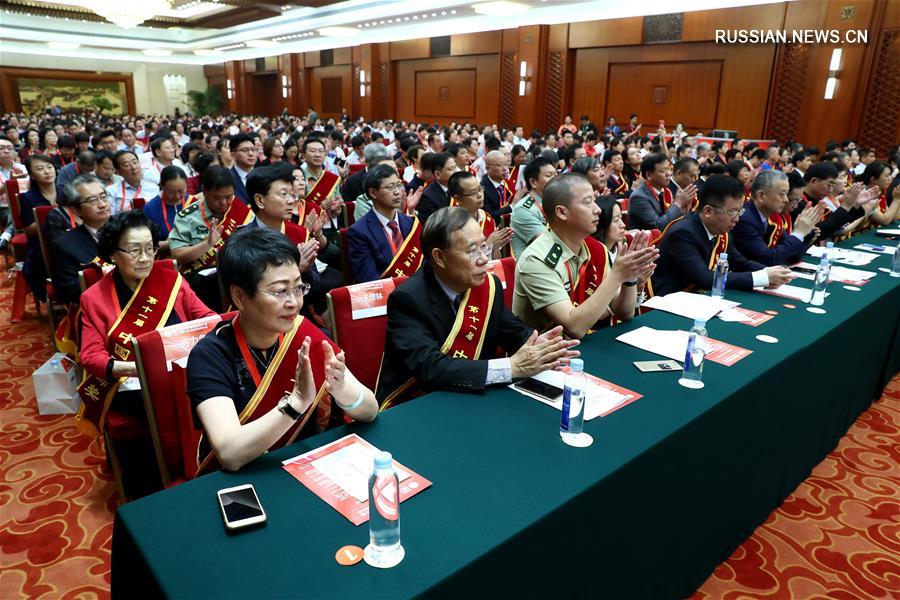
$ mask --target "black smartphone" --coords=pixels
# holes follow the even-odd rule
[[[555,401],[563,396],[563,389],[533,378],[528,378],[513,384],[513,387],[542,397],[550,401]]]
[[[792,271],[805,274],[816,275],[816,269],[811,269],[813,268],[794,266],[796,267],[791,267]]]

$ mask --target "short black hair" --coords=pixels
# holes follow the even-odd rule
[[[113,163],[115,168],[119,169],[119,160],[122,156],[127,155],[131,155],[138,159],[137,154],[129,150],[119,150],[114,154],[113,159]]]
[[[463,144],[456,142],[449,144],[446,149],[446,152],[455,158],[457,154],[461,151],[465,151],[467,152]]]
[[[542,155],[540,155],[531,160],[525,167],[523,174],[524,181],[527,189],[532,190],[531,179],[538,179],[540,172],[543,167],[548,165],[555,168],[556,166],[554,162]]]
[[[254,138],[250,135],[246,133],[240,133],[230,137],[228,141],[229,149],[233,154],[237,149],[240,144],[246,142],[250,142],[255,145]]]
[[[688,157],[684,157],[675,162],[674,167],[674,172],[678,173],[687,171],[693,165],[699,165],[698,161],[692,158]]]
[[[839,172],[836,166],[831,162],[820,162],[811,166],[804,175],[804,179],[808,183],[814,178],[822,180],[838,177]]]
[[[890,166],[884,162],[878,161],[874,161],[868,165],[867,165],[860,177],[860,181],[867,186],[875,179],[879,179],[885,170],[890,170]]]
[[[243,290],[249,297],[254,297],[265,270],[270,266],[276,267],[292,263],[299,266],[301,258],[296,246],[284,235],[272,229],[259,227],[240,228],[231,236],[218,253],[218,272],[223,287],[229,295],[232,286],[236,286]]]
[[[231,171],[226,167],[219,165],[211,165],[202,176],[201,181],[204,192],[227,187],[234,187],[234,180]]]
[[[277,181],[281,181],[293,185],[293,168],[284,163],[278,163],[275,165],[253,168],[248,175],[246,183],[247,194],[250,200],[250,207],[255,213],[259,210],[254,200],[256,193],[265,196],[268,194],[272,184]]]
[[[73,149],[77,146],[74,138],[68,135],[64,135],[59,137],[57,144],[58,148],[68,148]]]
[[[622,153],[620,151],[612,149],[608,149],[603,153],[602,162],[604,164],[609,164],[617,156],[621,156]]]
[[[33,154],[26,158],[24,165],[29,175],[31,175],[31,171],[32,165],[36,162],[41,162],[49,164],[55,167],[50,157],[44,154]]]
[[[728,198],[738,198],[742,199],[744,195],[743,185],[735,178],[720,174],[716,174],[709,177],[706,181],[700,193],[698,210],[701,210],[705,206],[721,207]]]
[[[398,175],[396,168],[388,164],[378,164],[368,169],[364,178],[363,187],[365,194],[370,197],[368,193],[369,189],[374,188],[379,188],[384,180]]]
[[[745,169],[749,170],[749,167],[741,160],[733,160],[728,162],[726,166],[728,170],[728,174],[732,177],[737,178],[741,170]]]
[[[492,135],[485,138],[485,145],[486,151],[490,151],[499,149],[502,145],[501,140]]]
[[[543,191],[541,202],[542,207],[548,222],[553,223],[556,217],[554,209],[558,206],[569,206],[574,198],[572,188],[579,183],[583,183],[592,189],[590,182],[586,176],[579,173],[566,173],[553,178],[546,186]]]
[[[171,138],[167,136],[163,137],[162,136],[158,136],[153,139],[150,146],[151,153],[154,157],[157,152],[166,141],[169,141],[171,144]]]
[[[665,163],[669,160],[664,154],[658,153],[651,153],[644,157],[640,166],[640,172],[642,177],[646,178],[647,173],[655,172],[657,165],[661,163]]]
[[[96,164],[96,157],[94,153],[88,150],[78,153],[77,160],[79,165],[93,169]]]
[[[447,152],[441,152],[433,155],[432,159],[432,164],[431,162],[432,171],[442,170],[450,160],[455,162],[454,156]]]
[[[451,248],[451,237],[453,233],[463,228],[473,217],[467,210],[461,207],[442,207],[431,215],[426,222],[421,235],[422,252],[426,260],[430,260],[432,252],[435,248],[445,250]]]
[[[110,217],[108,221],[98,230],[98,256],[104,260],[109,262],[119,246],[122,235],[129,230],[145,227],[150,230],[154,248],[158,247],[160,234],[158,226],[141,211],[132,210],[118,213]]]
[[[809,151],[803,150],[805,151],[800,151],[796,153],[792,156],[790,160],[791,164],[796,165],[812,155]]]
[[[186,175],[182,169],[175,165],[171,165],[162,169],[160,173],[159,188],[161,189],[168,181],[181,179],[182,180],[186,180]]]
[[[303,143],[301,147],[301,153],[305,154],[309,145],[313,143],[318,143],[322,145],[324,150],[327,148],[325,140],[318,136],[314,136],[310,135]]]
[[[619,205],[613,196],[608,195],[606,196],[600,196],[595,199],[595,202],[601,210],[596,231],[593,237],[602,243],[606,244],[606,234],[611,224],[615,207]]]
[[[468,178],[476,178],[473,174],[468,171],[458,171],[451,176],[448,183],[448,192],[451,198],[459,196],[462,192],[462,181]]]
[[[789,190],[792,190],[800,188],[804,188],[806,183],[803,177],[796,171],[792,171],[788,174]]]

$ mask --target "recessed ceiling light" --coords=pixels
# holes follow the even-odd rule
[[[266,48],[276,46],[278,43],[272,40],[262,39],[255,40],[251,40],[244,42],[247,47],[256,48]]]
[[[146,49],[142,51],[144,55],[151,56],[157,56],[161,57],[168,56],[172,54],[172,50],[156,49]]]
[[[486,2],[473,5],[474,11],[479,14],[489,16],[510,16],[523,14],[528,11],[530,7],[520,3],[503,0]]]
[[[356,29],[348,27],[326,27],[317,30],[320,35],[331,37],[355,37],[359,33]]]
[[[214,56],[221,55],[223,51],[212,49],[199,49],[193,51],[193,55],[194,54],[198,56]]]
[[[46,43],[50,48],[68,50],[73,50],[79,48],[81,44],[69,42],[53,41]]]

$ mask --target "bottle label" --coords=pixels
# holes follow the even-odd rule
[[[560,429],[564,431],[569,431],[569,423],[571,404],[571,388],[567,386],[564,389],[562,407],[561,412],[562,412]]]
[[[387,476],[377,477],[373,487],[373,491],[372,495],[378,512],[382,517],[388,520],[397,520],[399,516],[398,503],[398,492],[396,478],[393,474]]]

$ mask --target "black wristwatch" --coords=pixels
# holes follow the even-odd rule
[[[277,403],[277,407],[279,411],[288,416],[295,421],[299,419],[303,414],[294,409],[290,403],[290,396],[285,396]]]
[[[633,281],[627,281],[623,283],[624,286],[629,287],[633,287],[637,285],[639,281],[635,280]]]

